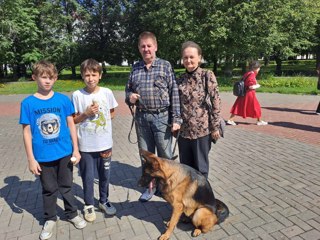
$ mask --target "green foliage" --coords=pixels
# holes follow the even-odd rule
[[[113,66],[107,66],[107,71],[115,72],[119,71],[117,72],[129,72],[131,71],[131,67],[127,66],[129,67],[116,66],[112,65]]]
[[[250,60],[264,57],[264,61],[275,60],[278,74],[283,74],[283,60],[305,53],[314,53],[317,48],[320,56],[320,39],[319,35],[320,9],[318,1],[310,0],[214,0],[192,1],[170,0],[156,0],[152,1],[144,0],[135,1],[129,0],[88,0],[84,1],[70,0],[55,1],[43,0],[38,1],[16,0],[1,0],[0,5],[0,66],[7,64],[11,66],[17,79],[26,74],[32,63],[40,59],[45,58],[55,62],[59,70],[69,67],[71,71],[70,75],[74,78],[76,73],[75,69],[85,58],[94,58],[103,63],[118,65],[125,59],[131,64],[141,58],[137,48],[137,37],[143,31],[151,31],[156,34],[158,41],[158,56],[168,60],[176,67],[180,57],[180,49],[183,42],[189,40],[195,41],[202,47],[204,59],[216,69],[221,68],[224,74],[232,75],[234,68],[239,67],[241,72]],[[0,77],[6,77],[5,72],[0,67]],[[235,73],[239,74],[238,68]]]
[[[298,88],[311,87],[316,88],[316,83],[315,78],[305,77],[272,77],[272,78],[265,80],[264,79],[260,80],[259,79],[259,84],[264,87],[271,88],[281,87],[290,88]]]

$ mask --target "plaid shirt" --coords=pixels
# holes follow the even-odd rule
[[[129,80],[126,86],[126,104],[131,105],[129,98],[132,93],[136,93],[140,95],[141,99],[137,104],[137,107],[142,109],[146,108],[150,110],[154,110],[166,108],[170,110],[172,122],[181,124],[180,108],[180,104],[178,90],[175,79],[175,76],[171,65],[169,62],[162,59],[156,58],[149,69],[146,68],[144,61],[140,61],[134,65],[130,74]],[[143,104],[140,104],[142,100]]]

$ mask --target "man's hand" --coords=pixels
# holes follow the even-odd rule
[[[140,95],[136,93],[132,93],[129,98],[130,103],[134,104],[139,100],[140,96]]]

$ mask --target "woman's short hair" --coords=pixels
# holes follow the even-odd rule
[[[192,41],[187,41],[183,43],[181,49],[181,55],[182,55],[184,50],[189,47],[196,48],[198,52],[198,54],[202,56],[202,50],[200,46],[196,43]]]

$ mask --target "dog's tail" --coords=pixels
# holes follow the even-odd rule
[[[227,206],[221,201],[217,199],[216,200],[216,214],[218,218],[218,224],[222,223],[229,215],[229,210]]]

